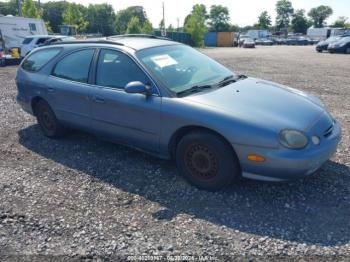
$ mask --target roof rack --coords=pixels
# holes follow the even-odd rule
[[[126,37],[134,37],[149,38],[165,40],[172,40],[166,37],[163,37],[157,36],[150,34],[124,34],[122,35],[117,35],[106,37],[107,41],[109,39],[121,38]]]
[[[124,44],[111,40],[106,39],[96,40],[90,40],[86,39],[88,40],[84,40],[68,41],[54,42],[47,44],[50,45],[54,45],[71,44],[85,44],[89,43],[96,44],[112,44],[122,46],[124,46]]]

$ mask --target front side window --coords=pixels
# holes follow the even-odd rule
[[[229,76],[234,75],[231,71],[207,56],[190,47],[183,45],[172,45],[145,49],[136,53],[137,56],[149,71],[153,75],[175,94],[180,93],[197,85],[212,85],[220,81]]]
[[[22,68],[28,71],[35,72],[39,70],[47,63],[52,59],[60,52],[60,48],[51,48],[49,49],[44,49],[33,53],[23,61],[22,66]]]
[[[134,61],[126,55],[120,52],[114,50],[102,49],[99,55],[96,76],[96,85],[123,89],[130,82],[135,81],[139,81],[145,84],[149,84],[146,76],[144,73]]]
[[[78,82],[87,83],[88,81],[90,66],[95,50],[93,49],[87,49],[75,52],[66,56],[56,64],[56,66],[52,74],[57,77],[69,80]]]

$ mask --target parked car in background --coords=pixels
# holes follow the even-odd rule
[[[340,40],[342,38],[347,36],[345,35],[340,35],[338,36],[332,36],[323,41],[320,41],[316,46],[316,51],[319,52],[327,51],[328,49],[329,44],[334,43]]]
[[[245,38],[243,42],[243,48],[255,48],[255,41],[253,39],[249,38]]]
[[[58,35],[31,35],[33,36],[28,36],[24,39],[20,48],[21,52],[21,57],[23,58],[24,57],[35,48],[39,46],[45,45],[51,43],[59,41],[72,41],[76,39],[74,37]]]
[[[76,40],[76,38],[72,36],[57,36],[50,38],[45,41],[42,45],[48,45],[61,42],[74,41]]]
[[[342,38],[335,42],[330,43],[327,48],[330,53],[341,53],[350,54],[350,36],[345,36],[347,37],[342,37]]]
[[[49,45],[35,49],[23,61],[17,71],[16,82],[18,90],[17,100],[24,110],[36,116],[43,134],[51,138],[60,137],[69,127],[85,130],[109,140],[143,150],[161,158],[174,158],[181,174],[190,182],[200,188],[213,191],[229,185],[240,177],[270,181],[283,181],[307,176],[315,172],[335,152],[341,136],[340,126],[332,117],[319,99],[304,92],[269,81],[238,75],[202,53],[186,45],[149,36],[149,38],[125,37],[106,38],[99,41],[77,41],[70,43]]]
[[[245,39],[251,39],[250,36],[246,35],[239,35],[238,40],[238,46],[241,47],[242,47]]]
[[[275,43],[271,40],[267,38],[263,38],[259,39],[256,39],[255,42],[256,45],[265,45],[270,46],[274,44]]]

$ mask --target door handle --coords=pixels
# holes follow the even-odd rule
[[[52,92],[50,93],[55,92],[55,89],[51,87],[49,87],[48,90],[48,92]]]
[[[105,100],[102,98],[98,97],[94,96],[96,97],[93,97],[94,102],[99,103],[105,103]]]

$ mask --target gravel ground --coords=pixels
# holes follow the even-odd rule
[[[350,260],[350,140],[349,136],[350,108],[350,56],[343,55],[317,54],[312,47],[287,47],[279,46],[250,49],[219,48],[202,51],[241,74],[268,79],[310,92],[322,98],[332,115],[340,121],[343,128],[343,138],[336,154],[314,175],[305,179],[286,183],[266,183],[244,180],[223,192],[209,193],[190,186],[179,176],[172,162],[160,160],[134,150],[102,141],[90,135],[75,131],[60,140],[49,140],[42,135],[34,118],[23,112],[15,102],[16,90],[14,82],[16,67],[0,68],[0,193],[0,260],[29,260],[68,259],[73,260],[100,258],[105,260],[128,259],[127,255],[152,255],[164,259],[185,258],[176,256],[197,256],[193,258],[229,260],[233,257],[245,259],[249,258],[264,259],[268,256],[275,258],[300,259],[306,256],[311,259],[327,259]]]

